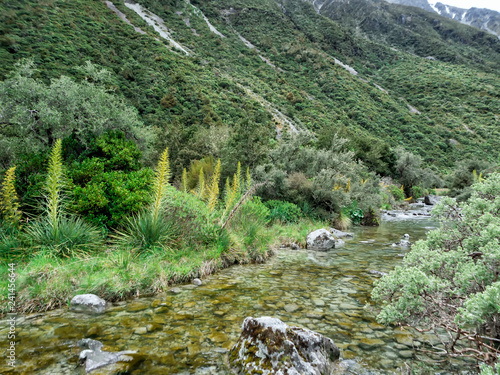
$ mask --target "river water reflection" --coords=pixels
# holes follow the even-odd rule
[[[87,337],[101,341],[108,351],[135,350],[145,355],[145,361],[131,374],[225,373],[222,359],[225,353],[238,338],[242,321],[247,316],[271,316],[279,318],[288,324],[302,326],[319,332],[333,339],[342,350],[344,359],[353,359],[384,374],[396,371],[406,362],[414,359],[412,347],[421,343],[412,341],[407,332],[377,324],[372,309],[364,307],[369,302],[373,281],[381,276],[371,271],[388,272],[402,260],[401,255],[408,250],[390,246],[405,233],[410,234],[412,241],[424,238],[427,231],[435,226],[427,217],[414,220],[383,222],[380,227],[356,228],[354,239],[346,241],[346,247],[326,253],[282,249],[266,264],[259,265],[237,266],[224,270],[203,280],[203,286],[185,285],[178,294],[170,293],[116,304],[100,316],[88,317],[63,309],[21,318],[17,330],[20,341],[17,346],[18,366],[13,370],[6,367],[6,359],[0,366],[0,374],[79,374],[84,372],[78,365],[78,340]],[[7,337],[7,331],[2,328],[1,337]]]

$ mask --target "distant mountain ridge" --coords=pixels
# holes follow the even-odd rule
[[[425,10],[435,12],[440,15],[477,28],[488,32],[500,38],[500,13],[493,10],[482,8],[475,8],[465,9],[447,5],[440,2],[434,3],[430,3],[426,0],[385,0],[391,3],[410,6],[418,7]]]

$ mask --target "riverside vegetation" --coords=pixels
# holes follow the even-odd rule
[[[405,36],[399,52],[376,32],[368,40],[351,31],[348,20],[343,25],[317,14],[309,2],[264,0],[168,1],[142,0],[141,5],[161,16],[179,42],[193,53],[187,57],[165,44],[137,13],[118,1],[115,7],[145,33],[138,33],[100,1],[55,1],[0,4],[0,160],[1,184],[0,275],[6,274],[9,261],[18,262],[18,306],[22,312],[42,311],[64,306],[77,293],[95,293],[110,301],[161,292],[174,283],[205,275],[230,264],[264,261],[278,243],[303,243],[308,232],[326,226],[377,225],[380,208],[402,207],[442,187],[466,205],[455,209],[449,224],[467,233],[462,242],[469,243],[472,232],[457,225],[478,199],[489,199],[481,189],[495,191],[498,178],[500,93],[498,40],[449,21],[432,31],[418,20],[419,33],[412,31],[412,23],[397,24]],[[446,347],[452,356],[460,352],[464,335],[472,338],[474,357],[491,365],[496,361],[496,345],[481,341],[485,335],[496,340],[494,285],[489,272],[496,273],[496,260],[489,263],[480,286],[465,278],[451,281],[444,276],[430,286],[417,284],[406,296],[393,293],[401,285],[412,286],[411,275],[425,276],[432,266],[410,261],[426,254],[425,245],[418,245],[401,270],[381,281],[374,295],[387,303],[380,318],[385,322],[444,328],[454,332],[457,344]],[[432,247],[438,253],[461,256],[468,272],[485,259],[495,259],[499,236],[495,228],[485,237],[492,251],[468,249],[476,258],[453,252],[457,249],[434,233],[427,241],[447,245]],[[445,322],[430,319],[435,312],[422,296],[444,284],[452,307]],[[475,207],[481,212],[470,216],[472,226],[483,224],[497,214]],[[418,316],[409,314],[407,306],[425,306],[430,309]],[[455,289],[476,294],[467,304]],[[208,17],[219,33],[211,32],[200,12]],[[423,48],[426,36],[433,35],[431,49]],[[469,308],[479,313],[473,318],[460,310]],[[399,5],[390,12],[408,12],[408,8]]]

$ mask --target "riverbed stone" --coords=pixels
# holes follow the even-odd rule
[[[345,232],[338,230],[334,228],[329,228],[329,230],[335,238],[353,238],[355,234],[351,233]]]
[[[79,361],[85,368],[85,373],[100,374],[105,374],[128,373],[138,366],[138,364],[144,360],[143,356],[134,351],[130,351],[112,352],[102,351],[103,344],[97,340],[87,339],[81,339],[78,344],[82,350],[79,355]]]
[[[415,353],[411,350],[401,350],[403,351],[399,351],[399,355],[401,358],[408,359],[413,358],[414,354]]]
[[[289,313],[292,313],[296,311],[300,308],[298,305],[294,304],[288,304],[284,306],[284,310]]]
[[[384,346],[385,342],[379,339],[362,338],[358,346],[362,349],[365,350],[373,350],[377,348],[377,347]]]
[[[328,230],[324,229],[319,229],[308,234],[306,239],[307,245],[307,249],[310,250],[323,251],[327,251],[335,248],[335,239]]]
[[[93,314],[99,314],[103,313],[106,307],[106,301],[102,299],[96,295],[92,294],[83,294],[81,295],[77,295],[73,297],[70,303],[70,310],[72,311]]]
[[[200,279],[196,278],[194,279],[193,279],[192,283],[197,286],[198,286],[202,285],[202,281]]]
[[[182,289],[178,287],[175,287],[169,290],[169,292],[173,294],[180,294],[182,291]]]
[[[289,326],[277,318],[267,317],[256,318],[248,317],[243,322],[241,335],[238,341],[232,348],[230,352],[230,365],[240,374],[254,374],[271,373],[275,374],[282,373],[311,375],[328,374],[332,372],[334,361],[339,360],[340,352],[332,340],[317,333],[303,328]]]

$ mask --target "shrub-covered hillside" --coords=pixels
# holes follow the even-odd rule
[[[367,39],[356,35],[350,28],[317,14],[308,2],[297,0],[280,1],[268,0],[166,1],[140,0],[142,13],[152,12],[162,18],[172,37],[183,50],[172,47],[130,7],[121,2],[78,1],[4,2],[1,6],[0,78],[6,80],[18,59],[32,57],[38,70],[34,78],[47,82],[64,74],[77,81],[98,79],[83,68],[88,61],[113,73],[106,79],[98,83],[136,108],[145,127],[156,128],[159,138],[156,150],[170,146],[172,167],[177,175],[193,160],[209,155],[219,156],[232,144],[232,160],[224,158],[233,167],[239,159],[246,165],[256,165],[261,159],[260,145],[272,143],[276,135],[276,129],[289,128],[288,121],[297,129],[309,129],[327,138],[337,132],[351,140],[347,147],[379,173],[389,174],[390,147],[401,145],[441,168],[450,167],[456,160],[472,156],[493,161],[497,158],[499,107],[498,47],[486,35],[474,34],[474,43],[453,41],[457,53],[465,57],[444,62],[429,60],[390,48],[382,38]],[[452,35],[463,32],[465,26],[446,21]],[[437,43],[435,57],[447,53],[447,43]],[[249,137],[256,148],[243,153],[237,144],[248,144]],[[481,56],[484,65],[473,60],[472,56]]]

